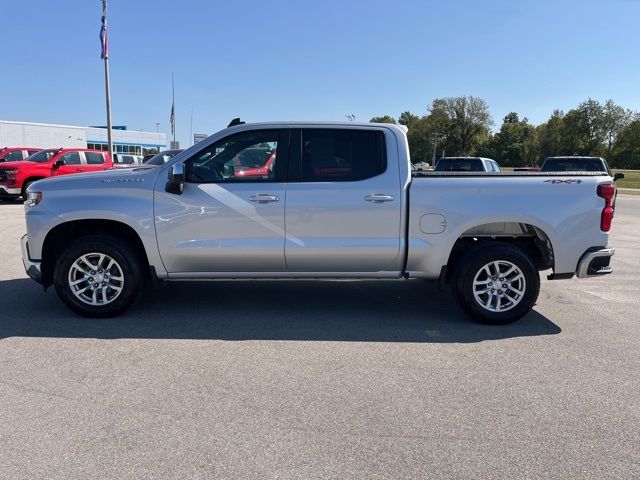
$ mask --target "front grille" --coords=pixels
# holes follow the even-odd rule
[[[5,171],[1,170],[0,171],[0,182],[6,182],[7,178],[7,175]]]

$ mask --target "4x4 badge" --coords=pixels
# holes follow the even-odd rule
[[[564,183],[568,184],[572,184],[574,183],[578,184],[582,183],[582,180],[578,179],[569,179],[565,180],[561,179],[549,179],[544,181],[547,183],[558,184]]]

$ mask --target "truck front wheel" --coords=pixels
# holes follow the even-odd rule
[[[528,313],[534,306],[539,294],[540,282],[538,271],[527,255],[521,250],[507,243],[489,243],[472,250],[460,260],[458,273],[455,280],[454,291],[463,309],[475,320],[489,324],[506,324],[516,321]]]
[[[134,302],[140,291],[144,269],[139,257],[135,251],[119,238],[105,235],[91,235],[79,239],[70,244],[59,256],[55,267],[54,278],[55,289],[59,297],[72,311],[87,317],[110,317],[119,314]]]

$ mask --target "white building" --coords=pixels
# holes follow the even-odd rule
[[[0,120],[0,147],[31,147],[46,148],[69,147],[92,148],[102,150],[107,150],[107,129],[102,127],[88,127],[9,121]],[[162,133],[129,130],[122,126],[113,127],[112,134],[115,153],[127,153],[140,154],[153,153],[166,148],[166,134]]]

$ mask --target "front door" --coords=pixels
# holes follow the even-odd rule
[[[395,146],[397,142],[390,131],[385,129],[301,129],[292,134],[292,174],[287,187],[286,226],[287,236],[285,254],[288,270],[295,272],[357,272],[370,274],[399,272],[401,268],[400,250],[402,189],[398,167],[397,151],[385,145]],[[297,169],[293,152],[297,141],[299,150]]]
[[[76,151],[67,152],[55,160],[61,160],[64,162],[61,166],[53,168],[53,175],[64,175],[69,174],[80,173],[84,171],[83,165],[81,159],[80,152]]]
[[[172,194],[165,191],[166,177],[162,176],[157,180],[154,195],[154,213],[156,230],[161,257],[167,271],[177,277],[190,273],[210,274],[236,272],[281,272],[286,270],[284,255],[284,240],[285,178],[289,138],[289,130],[250,130],[231,135],[208,146],[184,161],[186,178],[182,194]],[[275,155],[275,160],[264,171],[260,168]]]

